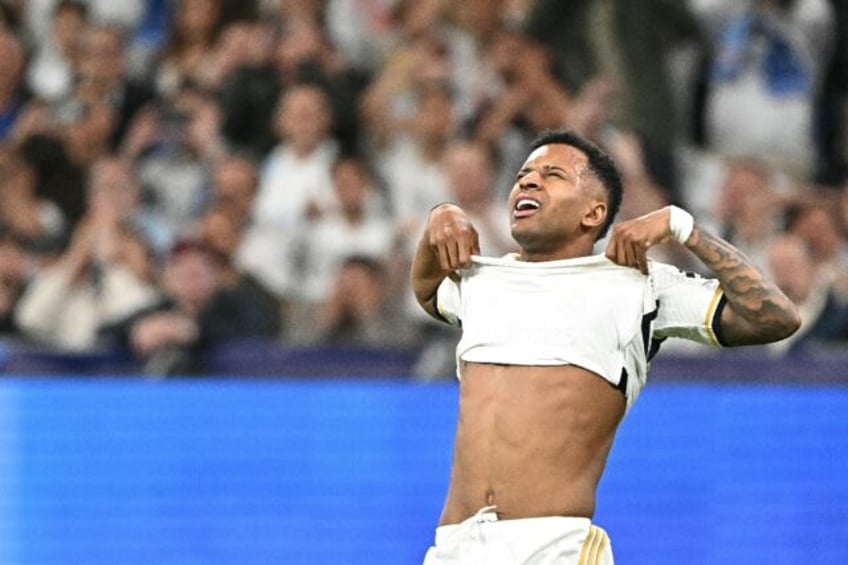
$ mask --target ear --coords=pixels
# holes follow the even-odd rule
[[[593,229],[600,228],[604,223],[606,221],[608,208],[606,202],[600,200],[596,200],[591,203],[590,207],[584,215],[581,221],[581,224],[588,229]]]

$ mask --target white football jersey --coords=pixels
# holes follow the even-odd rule
[[[435,307],[444,320],[463,329],[457,348],[457,361],[519,365],[575,365],[597,374],[625,394],[629,407],[635,400],[646,381],[649,363],[661,341],[668,337],[680,337],[715,346],[722,345],[717,335],[718,319],[725,300],[717,280],[684,273],[672,266],[650,260],[648,276],[633,268],[617,265],[603,255],[543,262],[520,261],[514,254],[499,258],[474,257],[472,266],[459,272],[459,281],[445,278],[438,290]]]

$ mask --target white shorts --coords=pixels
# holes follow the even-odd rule
[[[613,555],[608,536],[604,530],[591,524],[589,518],[565,517],[544,517],[506,520],[499,521],[493,507],[486,507],[470,518],[459,524],[437,527],[434,545],[428,550],[424,560],[425,565],[613,565]]]

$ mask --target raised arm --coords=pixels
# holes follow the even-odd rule
[[[710,233],[695,223],[683,244],[711,270],[719,281],[727,301],[720,320],[724,340],[727,345],[744,345],[768,343],[783,339],[794,333],[801,324],[800,314],[792,301],[741,252],[727,241]],[[652,246],[680,236],[671,227],[671,206],[620,224],[615,227],[607,249],[607,256],[617,263],[646,270],[646,252]]]
[[[479,242],[476,230],[462,209],[452,204],[441,204],[431,210],[427,221],[427,225],[417,247],[413,260],[411,271],[412,288],[418,302],[430,315],[440,318],[435,302],[437,290],[442,281],[457,269],[470,264],[472,254],[479,254]]]

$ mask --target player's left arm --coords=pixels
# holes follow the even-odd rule
[[[768,343],[786,338],[797,330],[801,323],[800,313],[794,303],[739,250],[727,241],[710,233],[689,218],[690,226],[682,232],[672,219],[672,207],[666,207],[649,214],[618,224],[614,229],[605,254],[614,262],[647,272],[647,250],[652,246],[670,240],[679,240],[714,273],[727,300],[719,321],[725,345],[744,345]]]
[[[708,232],[695,224],[691,235],[685,244],[717,277],[727,300],[727,307],[723,310],[720,321],[723,337],[728,345],[741,345],[767,343],[786,338],[797,331],[801,323],[800,313],[794,303],[768,278],[759,271],[745,255],[727,241]]]

